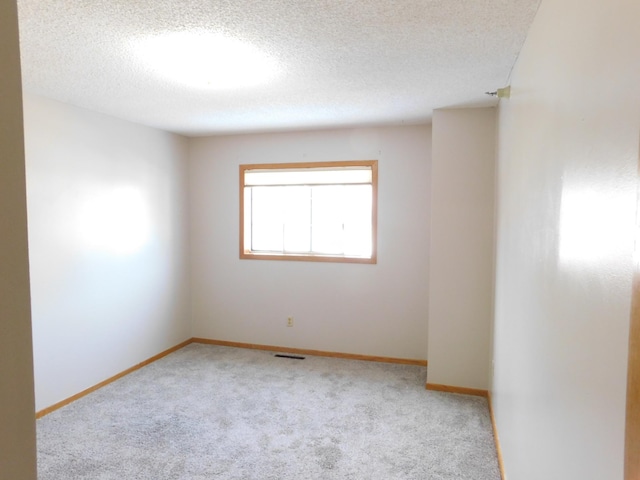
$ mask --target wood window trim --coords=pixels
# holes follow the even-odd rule
[[[294,261],[341,263],[364,264],[377,264],[377,228],[378,206],[378,160],[356,160],[351,161],[304,162],[298,163],[281,163],[247,164],[239,165],[239,259]],[[244,217],[245,207],[244,202],[245,174],[246,170],[265,169],[290,169],[311,168],[356,167],[359,166],[371,167],[372,177],[372,253],[371,258],[350,257],[326,255],[256,253],[245,249],[244,245],[245,233],[245,221]]]

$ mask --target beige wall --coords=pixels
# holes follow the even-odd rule
[[[24,103],[26,162],[35,375],[36,409],[40,410],[98,383],[190,337],[188,298],[186,183],[187,139],[26,93]]]
[[[242,135],[192,139],[190,146],[190,190],[193,332],[195,336],[232,341],[426,360],[427,341],[429,209],[431,130],[429,125],[410,127],[351,129],[256,135]],[[374,265],[247,260],[238,259],[238,164],[341,160],[378,159],[379,165],[378,264]],[[294,316],[294,328],[285,327],[287,316]]]
[[[20,70],[16,5],[14,1],[0,2],[0,110],[0,323],[0,477],[10,479],[27,480],[36,478],[33,378],[28,265],[26,204]]]
[[[640,2],[633,0],[543,1],[512,75],[511,99],[500,101],[499,184],[495,342],[494,404],[508,480],[569,479],[594,480],[622,479],[627,354],[640,122]]]
[[[489,389],[491,355],[490,351],[493,296],[493,269],[496,112],[496,108],[436,109],[433,120],[433,139],[430,260],[429,278],[428,383],[480,389]]]

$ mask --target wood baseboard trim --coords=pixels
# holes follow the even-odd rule
[[[487,398],[489,409],[493,432],[498,462],[501,480],[506,480],[504,464],[501,446],[499,439],[498,431],[493,408],[491,392],[489,390]]]
[[[471,395],[483,397],[487,399],[493,433],[499,469],[502,480],[506,480],[504,462],[495,418],[493,408],[491,392],[487,390],[468,388],[437,384],[427,383],[425,388],[428,390]]]
[[[488,398],[488,391],[486,390],[470,388],[445,385],[429,383],[426,383],[426,389],[428,390],[444,392],[451,393],[463,394],[483,397]]]
[[[127,375],[132,372],[152,363],[159,359],[168,355],[192,343],[193,339],[189,339],[183,342],[141,362],[89,388],[39,411],[35,414],[37,419],[42,417],[73,402],[74,401],[87,395]]]
[[[384,363],[390,363],[421,366],[427,366],[427,360],[422,360],[388,357],[374,356],[315,350],[255,344],[200,338],[192,338],[192,343],[197,343],[240,348],[262,350],[307,355],[330,357],[354,360],[360,360]]]
[[[42,417],[71,403],[119,379],[172,353],[192,343],[196,343],[272,351],[349,359],[422,366],[427,366],[427,360],[420,360],[373,356],[364,355],[293,348],[225,341],[201,338],[191,338],[154,356],[147,359],[93,386],[39,411],[35,415],[37,419]]]

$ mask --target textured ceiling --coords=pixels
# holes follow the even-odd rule
[[[157,128],[188,135],[429,122],[434,108],[495,104],[484,92],[505,86],[540,0],[59,0],[18,0],[24,87],[26,91]],[[267,84],[251,85],[239,84],[216,90],[183,84],[150,67],[138,54],[140,41],[170,32],[210,32],[245,42],[262,52],[278,69]],[[201,64],[216,63],[205,55]]]

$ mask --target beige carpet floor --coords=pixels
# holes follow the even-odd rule
[[[277,358],[270,352],[191,344],[37,421],[39,480],[108,479],[165,479],[310,480],[314,479],[403,480],[500,480],[487,403],[484,398],[425,391],[426,368],[421,367],[307,356],[304,360]]]

